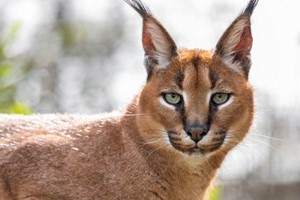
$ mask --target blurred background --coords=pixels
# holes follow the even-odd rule
[[[0,112],[25,114],[38,113],[80,113],[87,114],[105,112],[125,107],[146,81],[146,73],[143,66],[143,51],[141,43],[141,34],[142,20],[132,9],[121,0],[42,0],[0,0]],[[300,4],[299,0],[260,0],[252,18],[252,29],[254,40],[252,52],[253,65],[250,74],[250,80],[255,88],[257,113],[255,125],[246,140],[230,153],[220,171],[213,199],[234,200],[300,200],[300,52],[300,38],[299,13]],[[192,0],[188,1],[176,0],[143,0],[173,37],[179,47],[212,49],[223,32],[249,1],[221,0]]]

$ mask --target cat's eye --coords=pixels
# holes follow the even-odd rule
[[[182,102],[182,98],[181,95],[180,95],[176,93],[165,93],[167,94],[163,94],[163,97],[166,102],[172,105],[177,105],[181,103]]]
[[[227,102],[230,96],[230,94],[226,93],[217,93],[213,95],[211,100],[214,105],[219,105],[223,104]]]

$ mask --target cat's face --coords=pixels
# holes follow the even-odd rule
[[[247,7],[241,15],[237,17],[219,39],[214,52],[195,50],[184,50],[178,51],[176,44],[163,26],[153,16],[148,8],[139,1],[126,1],[143,17],[143,27],[142,42],[145,53],[145,63],[148,74],[147,83],[140,94],[138,101],[138,112],[137,123],[144,142],[155,147],[156,151],[160,149],[171,149],[189,155],[210,155],[217,152],[224,155],[244,138],[252,123],[253,115],[253,94],[252,89],[248,82],[248,76],[251,64],[250,52],[252,45],[252,39],[250,17],[258,1],[250,1]]]
[[[151,76],[139,97],[139,105],[141,117],[139,123],[140,130],[147,142],[158,148],[172,148],[189,155],[211,155],[208,153],[217,152],[223,154],[229,150],[242,140],[252,124],[253,114],[253,96],[252,89],[246,78],[232,69],[224,65],[218,56],[214,56],[208,52],[196,50],[184,50],[177,56],[167,68],[154,70]]]

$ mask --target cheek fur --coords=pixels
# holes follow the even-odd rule
[[[244,120],[244,116],[250,116],[250,115],[246,113],[250,113],[246,106],[243,105],[245,104],[235,97],[231,97],[228,102],[227,102],[219,107],[218,110],[215,114],[214,120],[217,125],[221,128],[225,129],[226,130],[232,129],[234,126],[234,124],[238,124],[245,123]],[[253,119],[247,119],[251,121]]]
[[[162,103],[163,99],[159,99],[155,105],[154,104],[155,110],[154,114],[156,115],[155,118],[159,119],[166,129],[170,130],[172,129],[179,124],[181,124],[180,117],[178,111],[176,111],[175,107],[166,103],[167,102]]]

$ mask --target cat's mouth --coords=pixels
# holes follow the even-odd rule
[[[225,131],[221,131],[216,133],[211,132],[211,133],[203,137],[200,141],[196,142],[189,139],[188,140],[188,136],[182,136],[182,134],[179,134],[173,131],[169,131],[168,134],[169,139],[171,144],[175,149],[180,151],[189,155],[204,155],[215,151],[219,149],[223,144],[226,136],[226,132]]]

